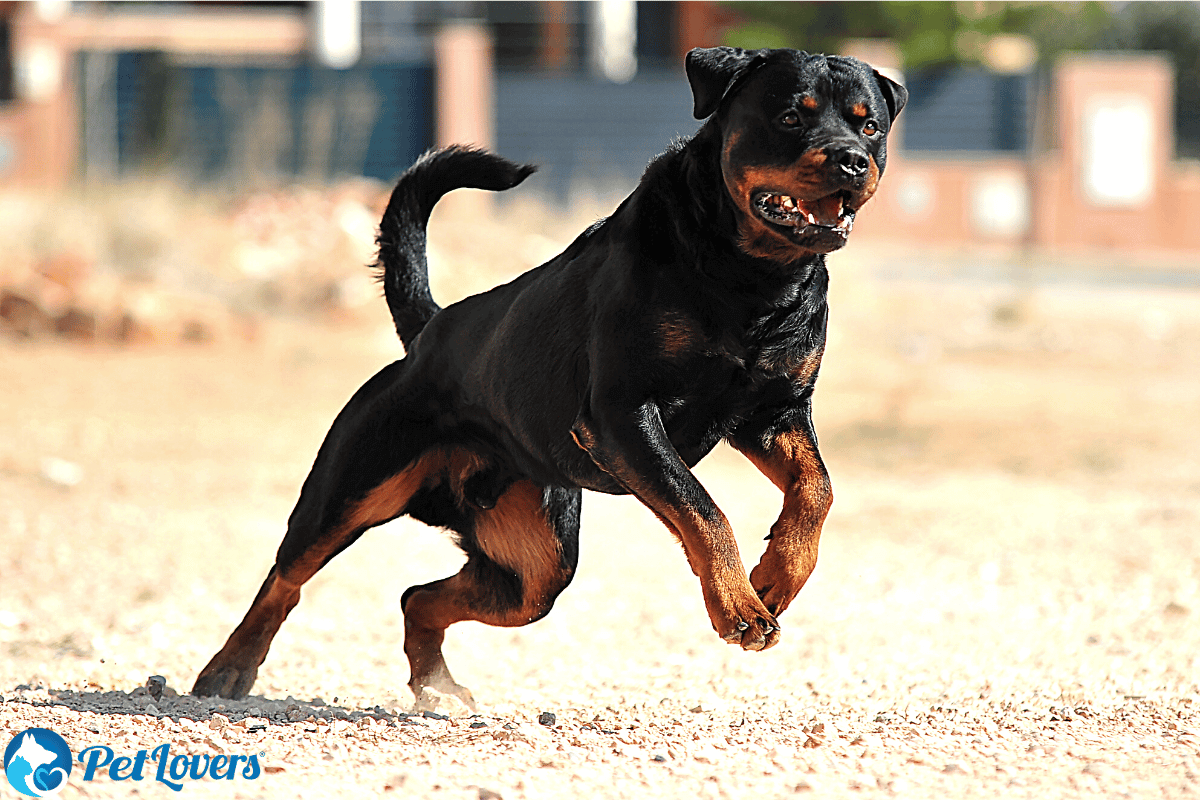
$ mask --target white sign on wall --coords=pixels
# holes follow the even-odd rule
[[[1030,199],[1026,175],[1020,171],[998,172],[994,171],[980,174],[972,181],[970,193],[971,220],[976,231],[986,236],[1008,238],[1022,236],[1028,231],[1030,222]]]
[[[1143,205],[1152,197],[1154,186],[1153,110],[1149,102],[1140,96],[1111,94],[1093,96],[1086,105],[1083,117],[1082,141],[1083,145],[1082,183],[1086,199],[1094,205],[1108,207],[1133,207]]]

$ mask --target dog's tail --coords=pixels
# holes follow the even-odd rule
[[[375,266],[399,337],[406,347],[440,309],[430,294],[426,256],[426,228],[432,208],[442,196],[456,188],[475,188],[499,192],[516,186],[537,169],[531,165],[520,165],[480,149],[457,145],[426,152],[399,179],[382,218],[377,238],[378,256]]]

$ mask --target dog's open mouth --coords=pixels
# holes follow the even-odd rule
[[[838,192],[819,199],[801,200],[781,193],[763,192],[755,196],[753,206],[762,218],[775,225],[793,227],[796,234],[836,233],[845,236],[852,230],[855,213],[846,203],[850,196],[844,192]]]

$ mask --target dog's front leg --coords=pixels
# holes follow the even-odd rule
[[[581,418],[571,430],[580,446],[587,451],[593,461],[648,507],[679,537],[692,569],[701,581],[706,607],[715,630],[725,640],[752,651],[772,647],[780,637],[778,621],[767,610],[749,582],[731,527],[722,512],[679,456],[666,434],[657,405],[649,401],[630,411],[608,410],[591,418]]]
[[[771,613],[780,614],[786,609],[804,585],[815,568],[822,525],[831,506],[833,497],[829,477],[818,451],[808,409],[794,425],[764,433],[737,432],[728,440],[784,493],[783,508],[769,535],[769,543],[759,563],[751,572],[751,583]]]

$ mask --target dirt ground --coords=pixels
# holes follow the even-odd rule
[[[412,715],[398,598],[407,586],[451,574],[461,559],[441,534],[401,521],[371,532],[314,579],[277,639],[248,701],[201,702],[183,694],[248,606],[272,560],[301,482],[333,415],[365,379],[400,354],[382,305],[357,322],[265,321],[253,342],[139,347],[0,341],[0,746],[31,725],[53,728],[78,751],[102,743],[127,756],[166,743],[183,754],[262,754],[259,778],[185,781],[193,797],[631,798],[942,797],[1187,797],[1200,791],[1200,291],[1125,281],[1052,281],[1049,267],[978,276],[853,247],[833,260],[833,324],[816,402],[816,421],[837,494],[815,576],[785,616],[782,644],[767,653],[743,653],[712,634],[694,577],[669,533],[633,499],[586,496],[579,574],[547,619],[518,630],[460,624],[447,637],[447,661],[481,703],[477,716]],[[738,454],[719,449],[696,470],[738,530],[744,558],[752,566],[781,502],[778,492]],[[62,798],[170,795],[162,783],[83,779],[79,764]],[[440,297],[480,287],[434,264]],[[168,690],[157,702],[142,687],[150,675],[165,676]],[[904,267],[880,279],[882,262]]]

